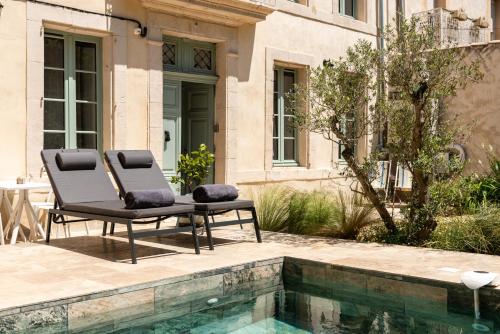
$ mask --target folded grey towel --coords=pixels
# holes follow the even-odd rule
[[[208,185],[201,185],[195,188],[193,192],[193,199],[197,202],[202,203],[219,202],[228,201],[232,201],[238,198],[238,191],[235,187],[231,185],[219,184],[210,184]]]
[[[125,209],[139,209],[154,208],[170,206],[175,202],[175,197],[170,189],[155,189],[151,190],[140,190],[127,192],[124,199],[126,205]]]

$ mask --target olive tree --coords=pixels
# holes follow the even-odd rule
[[[454,119],[444,121],[443,116],[444,108],[437,106],[447,98],[455,95],[458,89],[465,87],[468,82],[479,80],[482,75],[477,61],[466,61],[466,53],[452,45],[438,45],[437,33],[432,26],[415,18],[401,21],[396,29],[395,25],[387,26],[385,36],[386,48],[382,50],[373,47],[371,43],[361,40],[348,49],[345,57],[324,61],[323,66],[311,69],[308,86],[298,87],[292,94],[296,124],[305,130],[321,134],[327,139],[338,143],[342,149],[341,154],[360,187],[360,191],[374,206],[389,231],[396,232],[396,227],[383,200],[372,186],[372,181],[377,172],[376,166],[381,154],[379,150],[371,150],[362,159],[356,156],[356,145],[361,138],[373,138],[375,132],[387,125],[387,143],[384,148],[384,154],[408,170],[412,176],[412,189],[407,212],[407,220],[418,228],[416,238],[424,239],[435,226],[433,215],[426,208],[429,186],[438,165],[442,168],[443,159],[438,159],[441,153],[446,152],[450,144],[459,139],[461,128]],[[305,103],[310,108],[298,108]],[[387,91],[393,92],[389,99]]]

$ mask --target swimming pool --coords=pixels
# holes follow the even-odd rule
[[[370,291],[360,288],[359,285],[342,282],[322,281],[320,277],[305,283],[283,275],[280,280],[260,280],[224,295],[206,293],[200,298],[166,300],[162,313],[121,323],[118,329],[95,328],[98,332],[115,333],[171,333],[214,334],[232,333],[237,334],[282,333],[300,334],[309,333],[476,333],[471,326],[475,323],[479,323],[491,333],[500,333],[500,323],[486,316],[478,322],[474,320],[473,313],[457,313],[449,310],[448,301],[440,303],[438,298],[421,298],[421,296],[396,295],[375,289]]]
[[[491,333],[500,334],[500,298],[492,293],[493,289],[487,290],[481,303],[482,319],[478,322],[474,320],[472,308],[472,293],[457,285],[447,286],[437,282],[428,285],[412,278],[395,277],[384,273],[368,272],[316,262],[286,258],[278,262],[250,266],[246,265],[203,274],[178,282],[155,286],[152,304],[136,305],[127,309],[118,305],[122,302],[113,298],[122,296],[127,299],[143,296],[148,289],[138,290],[129,295],[121,294],[113,295],[100,299],[81,301],[88,308],[82,309],[69,304],[61,309],[62,321],[50,323],[47,319],[57,317],[57,312],[52,310],[51,316],[23,319],[34,323],[27,332],[38,333],[178,333],[202,334],[319,333],[479,333],[472,328],[473,323],[479,323]],[[1,327],[8,322],[0,318],[0,333],[16,332],[14,328]],[[105,304],[109,312],[100,312]],[[116,309],[109,310],[115,304]]]
[[[190,307],[199,309],[187,312],[185,305],[174,305],[167,311],[154,317],[139,318],[123,322],[118,329],[94,328],[93,331],[111,333],[171,333],[216,334],[231,333],[238,334],[283,333],[299,334],[310,333],[476,333],[472,330],[473,316],[448,312],[428,312],[428,310],[405,310],[389,299],[385,301],[375,298],[365,298],[363,294],[357,294],[352,290],[344,294],[318,295],[319,290],[311,286],[285,286],[280,285],[261,294],[257,291],[253,296],[236,295],[227,300],[219,300],[215,297],[192,300]],[[500,333],[500,324],[484,318],[480,323],[487,327],[491,333]],[[84,333],[92,328],[81,328]]]

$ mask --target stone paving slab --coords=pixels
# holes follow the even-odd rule
[[[390,245],[356,243],[350,241],[264,232],[262,245],[257,243],[251,230],[228,227],[216,229],[213,234],[215,238],[216,251],[209,251],[204,237],[200,237],[202,247],[201,256],[194,253],[191,236],[187,234],[161,238],[153,237],[138,241],[138,265],[131,265],[126,233],[120,232],[111,237],[90,236],[53,240],[49,246],[43,243],[0,246],[0,317],[20,309],[27,312],[32,304],[45,302],[49,308],[51,301],[75,298],[88,294],[102,292],[109,295],[114,291],[127,292],[131,287],[151,287],[151,282],[173,282],[205,276],[200,273],[223,274],[231,267],[241,270],[249,263],[258,261],[262,264],[276,263],[276,259],[285,256],[328,263],[340,268],[367,270],[389,275],[392,279],[403,276],[432,280],[447,283],[459,283],[462,272],[470,270],[482,270],[500,273],[500,257]],[[500,276],[491,285],[500,291]]]

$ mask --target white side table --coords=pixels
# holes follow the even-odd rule
[[[2,194],[1,198],[10,213],[9,220],[5,226],[2,234],[4,234],[6,238],[10,230],[12,229],[12,234],[10,244],[15,244],[19,233],[25,242],[27,239],[23,232],[20,228],[22,212],[25,211],[30,225],[29,241],[36,241],[39,235],[43,238],[45,238],[45,233],[39,221],[29,200],[29,190],[50,189],[50,185],[45,183],[40,183],[30,182],[23,184],[17,184],[13,182],[5,182],[0,184],[0,191]],[[16,205],[12,210],[12,206],[8,200],[6,194],[7,191],[19,191],[18,201]]]

